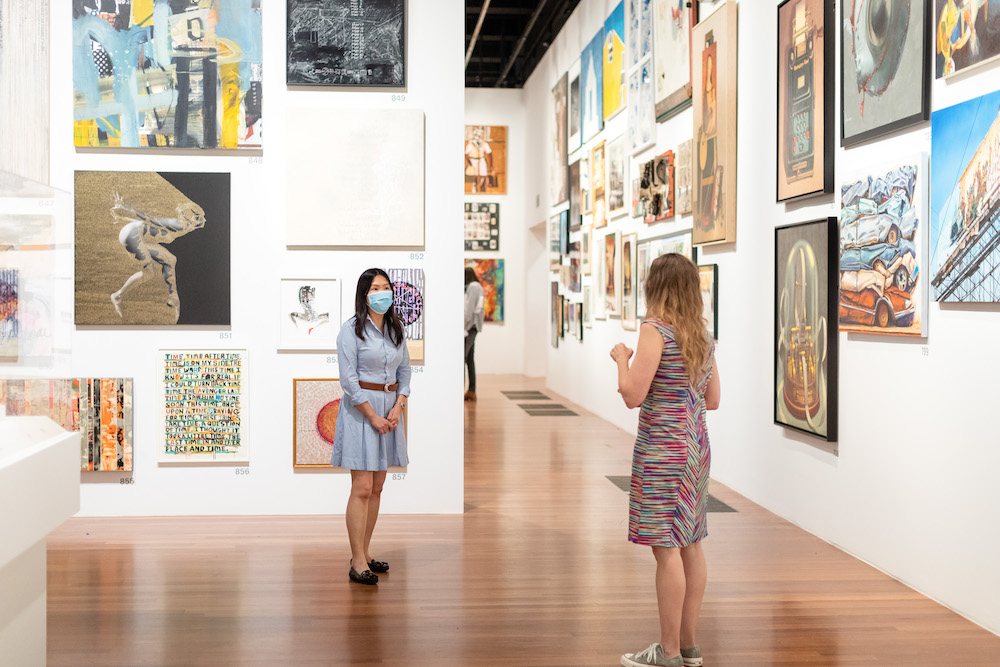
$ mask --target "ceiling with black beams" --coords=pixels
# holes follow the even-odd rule
[[[493,87],[516,88],[522,87],[580,0],[466,0],[466,87]]]

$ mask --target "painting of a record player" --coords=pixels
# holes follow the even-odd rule
[[[775,331],[774,423],[832,442],[837,440],[837,415],[838,321],[835,311],[838,294],[838,227],[835,217],[775,229]]]

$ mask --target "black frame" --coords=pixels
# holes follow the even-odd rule
[[[713,321],[713,339],[719,341],[718,320],[718,264],[707,264],[705,265],[698,265],[699,272],[703,269],[711,268],[713,275],[712,297],[713,301],[712,305]]]
[[[840,112],[840,145],[845,148],[852,147],[903,128],[930,120],[930,99],[931,65],[932,55],[930,47],[933,37],[933,14],[930,0],[923,2],[924,12],[924,27],[921,44],[922,73],[921,78],[921,108],[920,112],[854,135],[849,138],[845,136],[844,119],[844,97],[845,75],[843,64],[847,46],[844,38],[845,32],[841,29],[840,78],[841,107]],[[845,13],[848,9],[846,0],[841,6],[840,25],[844,25]]]
[[[834,190],[834,135],[833,130],[834,108],[834,46],[836,39],[836,16],[834,0],[821,0],[823,4],[823,56],[824,60],[823,75],[823,99],[820,106],[824,117],[824,131],[822,139],[823,156],[817,160],[823,164],[823,189],[805,192],[783,198],[780,195],[780,177],[782,157],[781,124],[782,111],[780,103],[783,56],[781,52],[781,12],[786,5],[800,0],[782,0],[777,7],[777,32],[776,47],[777,52],[776,121],[776,160],[775,173],[776,177],[775,194],[777,202],[788,202],[823,194],[831,194]]]
[[[407,35],[408,19],[408,10],[409,0],[399,0],[402,6],[401,47],[403,75],[401,84],[380,84],[366,83],[362,84],[348,83],[325,83],[303,82],[292,82],[288,80],[289,71],[288,64],[290,21],[292,5],[295,0],[286,0],[286,26],[284,38],[286,43],[285,49],[286,61],[285,65],[286,81],[286,86],[293,87],[325,87],[366,88],[378,88],[406,90],[408,81],[407,75],[408,45]]]
[[[775,228],[774,245],[774,326],[772,342],[773,356],[772,363],[773,375],[771,400],[774,424],[790,429],[830,442],[836,442],[838,437],[838,396],[839,356],[838,352],[839,334],[838,318],[839,298],[839,226],[837,217],[828,217]],[[794,425],[779,421],[777,409],[778,398],[778,339],[780,328],[780,314],[779,303],[781,287],[778,282],[779,263],[784,259],[779,256],[778,245],[779,235],[790,230],[816,224],[827,226],[827,306],[826,361],[827,433],[823,435]]]

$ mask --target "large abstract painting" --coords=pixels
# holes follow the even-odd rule
[[[291,108],[287,110],[286,241],[288,246],[326,247],[388,246],[421,247],[424,243],[424,113],[419,109]],[[316,127],[323,127],[325,131],[317,133]]]
[[[649,54],[653,52],[653,0],[628,0],[628,68],[634,67]]]
[[[0,147],[0,172],[7,172],[43,183],[49,183],[49,140],[50,48],[53,42],[51,35],[50,3],[18,0],[0,0]]]
[[[235,464],[249,464],[248,430],[245,425],[249,415],[247,350],[160,350],[162,387],[161,401],[163,438],[161,442],[158,459],[160,463],[202,463],[225,462]]]
[[[391,269],[387,270],[393,285],[394,293],[394,309],[404,328],[411,363],[420,365],[424,363],[424,338],[425,278],[423,269],[413,268]]]
[[[654,112],[653,93],[653,69],[650,61],[645,61],[629,74],[628,111],[629,152],[634,155],[652,146],[656,140],[656,120]]]
[[[932,142],[930,220],[931,224],[931,281],[934,299],[941,302],[1000,302],[1000,205],[1000,192],[997,187],[1000,176],[1000,90],[932,113]]]
[[[701,54],[701,48],[692,49],[692,28],[698,21],[698,3],[685,0],[653,0],[654,32],[655,112],[657,117],[668,116],[682,109],[692,98],[692,51]]]
[[[465,202],[464,239],[466,251],[495,251],[499,249],[499,203]]]
[[[82,325],[117,326],[121,325],[230,324],[230,177],[229,173],[114,172],[78,171],[75,180],[75,324]]]
[[[578,58],[570,67],[568,73],[568,92],[569,96],[567,121],[568,125],[568,134],[567,153],[573,153],[582,146],[582,140],[581,123],[582,119],[581,108],[581,82],[580,61]]]
[[[825,37],[834,25],[834,4],[823,0],[785,0],[778,6],[778,41],[777,186],[777,200],[781,201],[833,191],[833,40]]]
[[[484,290],[485,304],[485,321],[502,324],[504,320],[504,291],[505,287],[504,274],[504,259],[473,259],[467,258],[464,265],[474,269]]]
[[[774,334],[775,368],[773,406],[774,423],[831,441],[837,440],[838,320],[832,309],[837,297],[837,219],[831,218],[775,229],[775,323]]]
[[[341,320],[341,284],[337,279],[282,279],[279,288],[279,333],[278,350],[320,350],[335,351]]]
[[[921,278],[927,271],[927,173],[926,158],[919,155],[895,160],[890,164],[868,166],[848,173],[841,186],[839,323],[842,331],[908,336],[925,336],[928,298],[927,278]]]
[[[637,250],[636,263],[634,269],[636,276],[637,318],[644,318],[646,313],[645,284],[652,261],[663,254],[674,253],[685,255],[695,261],[697,252],[692,243],[692,235],[690,231],[684,231],[637,242]]]
[[[986,0],[934,0],[934,16],[936,23],[936,52],[935,56],[936,78],[946,77],[957,74],[994,59],[1000,54],[1000,8]]]
[[[19,357],[20,333],[19,301],[20,282],[18,269],[13,268],[5,268],[0,265],[0,363],[12,363],[17,361]]]
[[[72,0],[73,26],[74,144],[81,147],[162,148],[257,148],[261,147],[262,79],[262,0],[200,0],[194,2],[171,0],[100,1]]]
[[[507,126],[465,125],[464,167],[465,171],[465,194],[507,194]]]
[[[588,141],[604,128],[603,102],[604,86],[603,52],[604,42],[604,31],[602,27],[581,53],[581,122],[583,141]]]
[[[603,102],[603,116],[606,121],[622,110],[625,103],[625,12],[623,0],[611,12],[605,21],[604,28],[604,44],[602,56],[603,64],[603,83],[604,87]]]
[[[911,0],[880,0],[876,2],[841,2],[840,24],[843,29],[841,44],[841,145],[851,146],[928,119],[930,95],[930,59],[928,51],[932,42],[930,3]]]
[[[286,83],[291,84],[353,86],[390,86],[401,87],[406,85],[405,48],[405,0],[287,0],[287,32]]]
[[[694,127],[693,239],[696,245],[731,242],[736,241],[736,170],[737,130],[736,121],[737,89],[737,3],[727,2],[693,28],[692,79],[694,83],[693,105]]]
[[[550,205],[556,205],[565,202],[568,198],[567,167],[567,110],[568,86],[567,77],[565,73],[552,89],[553,105],[553,131],[549,164],[550,170]]]

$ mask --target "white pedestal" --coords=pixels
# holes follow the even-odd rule
[[[76,433],[66,432],[49,419],[42,417],[10,417],[0,419],[0,509],[0,569],[0,662],[21,666],[46,665],[46,535],[79,510],[79,489],[80,481],[79,458],[80,436]]]

